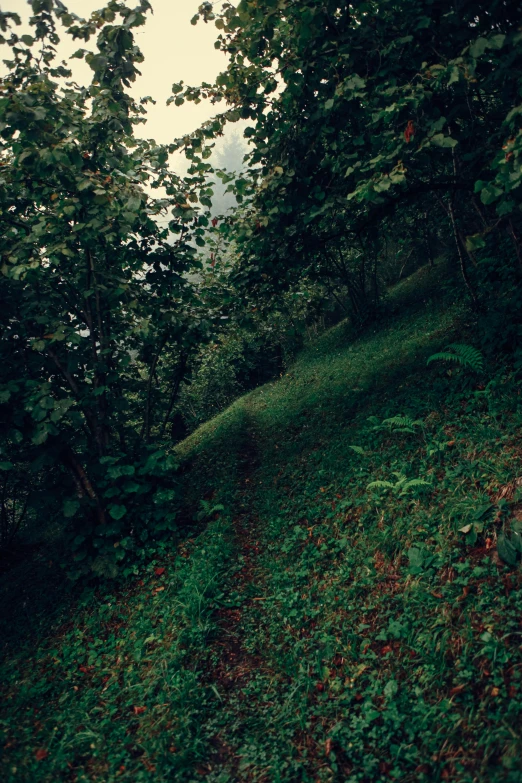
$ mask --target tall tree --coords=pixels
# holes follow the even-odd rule
[[[134,29],[144,24],[149,3],[143,0],[133,9],[113,0],[86,22],[69,13],[60,0],[32,0],[32,35],[18,36],[13,28],[21,22],[16,14],[0,14],[3,41],[12,49],[8,75],[0,83],[0,236],[2,309],[0,347],[2,367],[2,448],[6,455],[5,471],[59,464],[69,477],[71,496],[65,491],[67,515],[78,515],[78,558],[111,570],[156,513],[158,526],[161,515],[151,499],[173,461],[150,443],[163,432],[173,405],[155,392],[159,379],[176,393],[194,345],[206,336],[211,323],[202,308],[197,287],[188,273],[199,267],[194,243],[200,243],[207,219],[195,207],[203,180],[197,173],[182,181],[168,169],[168,157],[173,148],[134,138],[134,127],[145,120],[147,98],[137,104],[128,93],[143,58],[134,40]],[[79,49],[73,57],[85,58],[94,73],[91,85],[81,86],[72,82],[70,70],[56,62],[59,22],[72,37],[84,43],[96,35],[96,51]],[[150,500],[148,509],[132,514],[146,495]],[[24,459],[17,463],[17,450],[24,447]]]

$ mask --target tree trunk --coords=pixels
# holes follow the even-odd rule
[[[462,251],[461,244],[459,237],[459,232],[457,228],[452,201],[451,197],[448,204],[448,210],[453,230],[453,232],[460,264],[461,273],[471,299],[474,310],[479,310],[479,304],[478,299],[470,280],[467,271],[464,255]]]
[[[96,517],[99,524],[106,524],[106,516],[103,504],[97,492],[87,474],[84,468],[73,451],[70,446],[65,446],[60,455],[60,459],[65,468],[69,471],[76,487],[77,493],[79,499],[89,498],[96,505]]]
[[[160,440],[164,437],[180,387],[184,377],[188,361],[188,354],[183,353],[180,358],[179,364],[177,366],[166,415],[163,422],[160,434]]]

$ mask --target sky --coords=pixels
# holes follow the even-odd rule
[[[134,29],[137,43],[144,54],[145,60],[139,67],[142,73],[133,86],[132,93],[137,98],[150,95],[157,101],[156,106],[148,105],[148,125],[136,127],[136,134],[155,139],[159,143],[167,143],[196,129],[203,122],[218,112],[221,107],[204,101],[197,106],[191,101],[180,107],[164,105],[171,94],[172,84],[181,80],[190,85],[196,86],[202,82],[213,82],[219,72],[227,68],[225,55],[213,48],[218,32],[213,23],[199,22],[196,26],[189,24],[202,0],[150,0],[155,14],[149,14],[145,27]],[[92,11],[104,7],[104,0],[63,0],[70,11],[84,18],[88,17]],[[80,41],[73,42],[64,31],[58,52],[61,58],[66,59],[79,48],[87,48],[92,45],[92,41],[87,45]],[[16,12],[25,20],[29,17],[29,7],[26,0],[0,0],[1,10]],[[91,80],[92,72],[85,62],[75,59],[70,62],[75,80],[85,83]],[[0,51],[0,58],[6,56]],[[127,4],[132,7],[132,0]]]

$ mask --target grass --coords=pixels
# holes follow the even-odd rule
[[[518,384],[510,372],[490,365],[481,377],[446,365],[425,365],[429,355],[451,342],[471,340],[465,310],[428,299],[434,276],[425,270],[418,278],[402,282],[392,295],[391,311],[408,300],[410,310],[357,337],[342,323],[309,347],[284,377],[241,398],[177,447],[185,466],[183,515],[208,519],[179,548],[148,564],[137,581],[114,592],[107,588],[76,597],[43,639],[9,646],[1,674],[0,761],[5,781],[261,781],[265,782],[484,781],[522,782],[522,682],[521,571],[500,561],[495,541],[520,513],[517,478],[522,475],[520,439],[522,412]]]
[[[83,597],[75,615],[71,617],[31,655],[29,650],[6,662],[3,672],[4,704],[9,710],[9,720],[2,719],[4,767],[3,780],[149,780],[158,762],[164,774],[181,775],[199,759],[201,743],[199,719],[210,693],[198,687],[198,668],[214,626],[212,611],[222,598],[221,579],[232,552],[227,524],[221,520],[210,522],[193,552],[189,541],[178,555],[164,560],[161,566],[153,561],[137,583],[118,593],[100,591]]]

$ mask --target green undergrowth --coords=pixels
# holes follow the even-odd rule
[[[426,360],[449,344],[472,342],[473,322],[462,308],[432,301],[356,336],[344,322],[307,348],[284,378],[246,395],[179,445],[186,502],[181,512],[207,526],[163,559],[149,564],[140,581],[119,591],[92,594],[40,644],[9,653],[1,673],[3,779],[11,781],[232,781],[369,783],[388,781],[522,782],[522,673],[521,574],[517,552],[508,566],[499,541],[513,539],[521,512],[522,405],[517,378],[510,369],[487,360],[482,372]]]
[[[218,699],[210,686],[202,687],[199,680],[207,657],[207,642],[214,630],[213,610],[224,602],[223,579],[233,554],[229,525],[220,519],[211,522],[198,538],[187,540],[177,555],[152,562],[139,581],[120,592],[100,591],[84,597],[73,616],[30,656],[28,651],[5,662],[2,672],[3,707],[7,709],[0,722],[3,751],[3,780],[43,781],[70,780],[151,780],[158,765],[165,780],[192,769],[205,751],[201,719]]]

